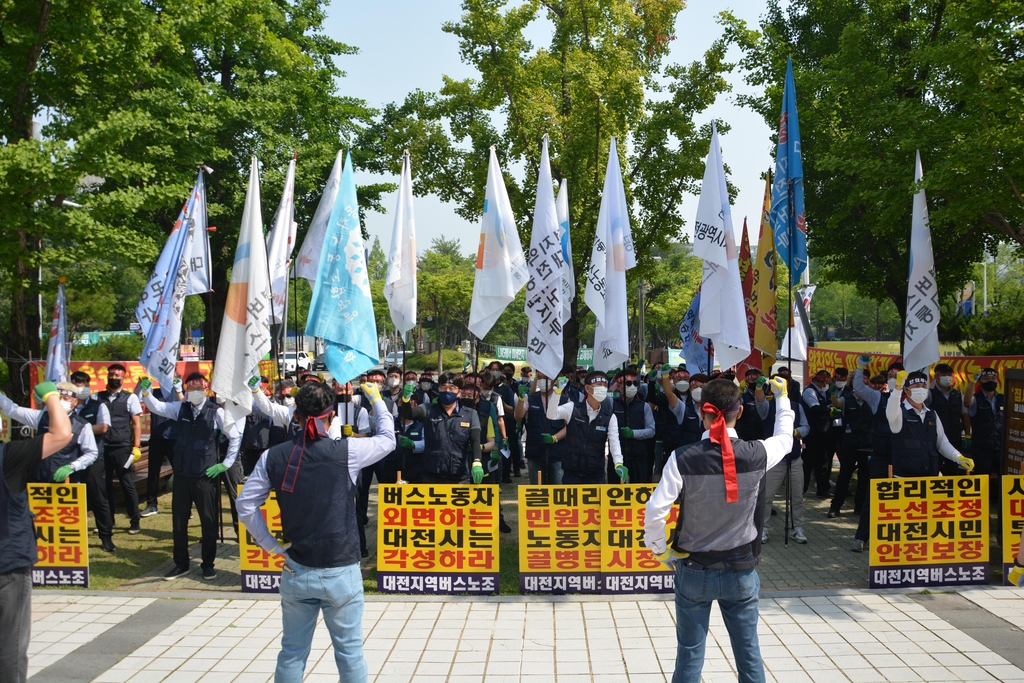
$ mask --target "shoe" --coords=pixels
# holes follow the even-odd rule
[[[828,513],[827,514],[827,518],[832,519],[837,518],[840,514],[839,510],[834,509],[830,509]]]
[[[513,471],[513,477],[516,478],[520,478],[522,477],[521,470],[517,469]]]
[[[184,567],[176,565],[164,576],[164,579],[168,581],[176,579],[181,577],[185,575],[189,572],[189,567],[186,566]]]
[[[805,544],[808,542],[807,538],[804,533],[802,527],[796,527],[791,534],[791,538],[796,542],[800,544]]]
[[[768,528],[764,528],[762,532],[761,539],[761,543],[766,545],[769,541],[769,534],[770,530]]]
[[[147,508],[140,512],[140,517],[146,517],[158,514],[159,512],[158,508],[154,505],[147,506]]]
[[[366,550],[365,548],[361,550],[361,556],[364,560],[365,559],[369,557],[369,553],[367,549]]]
[[[773,506],[771,509],[771,516],[777,516],[778,513],[777,512]]]
[[[511,478],[505,478],[500,482],[503,484],[511,484]]]
[[[108,553],[112,553],[117,549],[110,538],[103,538],[101,544],[102,550]]]
[[[217,579],[217,573],[213,567],[205,568],[202,568],[203,579],[207,581],[211,581]]]
[[[511,527],[502,519],[499,526],[501,533],[511,533],[512,531]]]
[[[129,534],[133,535],[140,534],[141,530],[138,518],[131,521],[130,527],[128,531]]]
[[[853,544],[850,548],[851,551],[859,553],[862,553],[866,551],[868,546],[867,542],[860,540],[855,540]]]
[[[825,499],[830,497],[831,493],[827,490],[823,492],[820,491],[816,492],[816,497],[821,499]]]

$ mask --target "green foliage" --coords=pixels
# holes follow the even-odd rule
[[[651,269],[646,282],[649,288],[645,296],[645,324],[648,343],[652,348],[677,347],[681,342],[679,335],[679,326],[701,281],[702,275],[702,260],[692,255],[689,247],[676,245],[662,253]],[[630,290],[630,310],[635,309],[638,299],[635,285]],[[631,322],[635,321],[635,315],[630,315]]]
[[[416,354],[407,355],[405,364],[407,369],[421,370],[428,366],[437,368],[437,354],[434,353],[420,355]],[[445,371],[461,371],[465,358],[461,351],[449,349],[442,350],[443,367]]]
[[[386,278],[388,265],[387,256],[381,246],[379,237],[375,237],[372,247],[369,254],[368,269],[369,275],[371,280],[382,280]]]
[[[836,341],[869,340],[897,340],[902,337],[899,313],[891,301],[874,301],[858,294],[854,285],[842,283],[826,283],[818,285],[811,304],[811,319],[816,341],[829,341],[827,334],[829,327],[833,327]]]
[[[984,266],[977,264],[973,270],[975,315],[967,318],[959,315],[952,319],[960,334],[957,340],[963,340],[960,349],[967,355],[1024,355],[1024,337],[1020,334],[1024,327],[1024,263],[1020,247],[1014,249],[1004,244],[999,247],[991,260]],[[988,307],[985,311],[985,294],[986,270],[988,291]]]
[[[110,337],[99,343],[85,346],[81,345],[74,345],[72,349],[72,360],[119,361],[138,361],[144,345],[144,339],[139,335],[118,335]]]

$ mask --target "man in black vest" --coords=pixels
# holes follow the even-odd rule
[[[641,382],[636,372],[628,369],[618,375],[616,379],[620,396],[613,398],[613,409],[619,428],[620,445],[623,452],[623,464],[631,474],[632,483],[650,483],[652,479],[652,469],[653,461],[649,459],[648,443],[654,439],[655,433],[654,417],[649,404],[639,395]],[[616,477],[612,461],[607,468],[607,480],[612,483]]]
[[[243,475],[248,477],[259,458],[272,444],[271,439],[271,432],[274,426],[274,417],[254,408],[251,413],[245,417],[239,456],[241,462]],[[260,382],[254,394],[259,393],[269,398],[269,381],[267,377],[259,376]]]
[[[519,400],[515,407],[514,415],[516,420],[523,422],[526,435],[525,455],[530,485],[538,485],[538,473],[540,473],[540,483],[548,485],[561,485],[563,476],[562,455],[564,450],[565,422],[561,420],[551,420],[547,418],[545,410],[547,405],[552,402],[569,403],[568,390],[560,396],[554,394],[553,381],[538,370],[524,397]]]
[[[764,385],[767,380],[760,369],[751,368],[746,371],[744,378],[745,384],[741,397],[744,409],[736,423],[736,430],[738,437],[744,440],[757,440],[763,438],[762,416],[757,408],[766,409],[770,403],[765,400]]]
[[[894,477],[938,477],[940,456],[956,463],[967,470],[974,470],[974,462],[959,453],[949,442],[936,413],[925,405],[929,394],[927,373],[921,372],[907,373],[901,370],[896,377],[896,395],[887,402],[885,413],[892,435],[892,472]]]
[[[164,461],[172,463],[177,434],[176,421],[150,414],[150,436],[148,444],[147,507],[139,513],[141,517],[148,517],[159,513],[158,504],[160,481],[160,474]],[[176,375],[171,388],[167,390],[162,387],[153,390],[158,399],[165,402],[181,401],[184,397],[182,392],[183,386],[180,377]]]
[[[743,408],[738,387],[729,380],[713,380],[704,387],[702,408],[705,431],[702,442],[676,450],[665,464],[661,481],[646,505],[644,539],[654,556],[675,571],[675,587],[677,654],[673,681],[700,681],[712,602],[717,600],[729,633],[740,681],[765,681],[757,634],[759,579],[755,568],[760,558],[760,529],[762,522],[766,472],[790,454],[792,447],[793,416],[784,379],[772,379],[776,405],[774,435],[767,440],[745,441],[738,438],[733,427]],[[671,539],[666,538],[666,518],[678,499],[680,503],[680,519]]]
[[[942,424],[947,437],[952,446],[962,453],[964,449],[964,434],[971,434],[971,422],[962,392],[954,386],[953,368],[944,362],[934,366],[934,385],[930,391],[928,404],[937,414]],[[944,458],[940,465],[941,473],[948,476],[957,475],[959,467]]]
[[[152,382],[146,377],[139,382],[143,398],[150,412],[177,421],[178,433],[173,463],[174,477],[172,496],[172,531],[174,547],[173,554],[175,565],[164,578],[170,580],[181,577],[189,571],[190,561],[188,550],[188,523],[194,503],[201,521],[201,537],[202,571],[204,580],[213,581],[217,576],[214,566],[218,528],[217,514],[218,510],[219,476],[230,468],[236,460],[241,440],[240,429],[234,428],[228,431],[225,425],[225,411],[207,398],[208,381],[201,373],[195,372],[185,379],[186,402],[165,402],[155,399],[150,392]],[[218,433],[225,433],[229,441],[227,453],[223,462],[219,462]]]
[[[138,497],[132,470],[133,463],[141,458],[141,404],[136,394],[121,390],[126,369],[123,365],[115,363],[108,366],[107,388],[93,397],[106,405],[110,416],[111,423],[104,440],[104,459],[106,475],[106,492],[112,515],[114,511],[113,478],[117,477],[124,497],[130,522],[129,533],[137,535],[140,531],[139,520]]]
[[[872,416],[870,408],[863,398],[855,393],[853,385],[847,381],[848,375],[839,375],[840,371],[847,368],[837,368],[835,387],[837,391],[830,396],[832,406],[841,412],[841,435],[839,441],[840,470],[827,518],[837,518],[848,494],[848,490],[853,474],[857,473],[858,484],[854,497],[854,514],[859,514],[867,499],[869,478],[868,459],[871,452]]]
[[[369,557],[365,528],[369,521],[368,515],[369,507],[369,495],[375,476],[378,484],[393,484],[397,482],[397,457],[389,456],[366,467],[361,471],[358,483],[358,490],[357,511],[360,521],[360,545],[362,558]],[[366,381],[363,385],[371,384],[377,387],[387,410],[394,418],[397,412],[396,406],[385,393],[385,373],[378,369],[372,369],[366,372]],[[362,416],[366,418],[369,428],[369,434],[352,434],[353,437],[367,436],[373,433],[375,424],[369,423],[369,414],[363,402],[364,397],[360,395],[360,403],[358,407]]]
[[[585,400],[579,403],[552,401],[548,402],[546,412],[548,419],[566,421],[565,446],[562,459],[563,474],[562,484],[604,484],[606,480],[606,451],[611,456],[616,476],[622,483],[629,483],[629,472],[624,464],[620,443],[618,421],[613,411],[613,403],[608,395],[608,377],[603,371],[591,371],[585,378]],[[568,379],[563,377],[556,380],[555,393],[559,398],[568,385]]]
[[[37,562],[37,550],[32,514],[28,505],[27,484],[37,466],[72,442],[71,422],[53,382],[43,382],[34,388],[37,404],[46,406],[48,431],[28,440],[0,443],[0,471],[4,475],[0,485],[0,635],[0,680],[13,683],[24,683],[27,677],[28,651],[31,629],[31,567]]]
[[[117,549],[112,542],[113,524],[113,516],[107,496],[105,477],[106,473],[104,461],[104,436],[110,425],[109,411],[105,405],[94,398],[90,389],[91,379],[87,372],[77,371],[70,376],[71,381],[78,389],[78,413],[91,427],[98,452],[97,460],[91,464],[82,477],[86,487],[88,505],[93,512],[102,549],[107,552],[113,552]]]
[[[424,425],[423,483],[455,484],[468,483],[480,484],[485,476],[481,452],[481,424],[476,411],[460,405],[458,396],[463,382],[452,373],[445,372],[439,376],[437,402],[415,405],[411,404],[415,388],[406,384],[398,413],[402,419],[420,421]]]
[[[812,482],[816,484],[816,495],[820,498],[829,497],[831,484],[830,479],[834,449],[830,438],[831,416],[831,403],[828,397],[828,393],[831,377],[827,370],[821,370],[812,377],[811,382],[803,392],[802,399],[811,431],[805,441],[805,449],[802,457],[805,477],[804,484],[805,493]]]
[[[647,400],[652,406],[655,416],[656,428],[660,428],[661,451],[655,461],[654,474],[659,475],[667,459],[676,448],[698,442],[702,433],[702,421],[699,415],[700,393],[707,380],[706,376],[702,374],[691,375],[685,368],[673,368],[666,363],[660,369],[657,378],[661,386],[649,387]]]
[[[974,382],[969,382],[963,399],[971,419],[972,455],[978,466],[976,474],[1002,475],[1003,471],[1002,464],[1002,441],[1005,422],[1005,396],[997,392],[998,376],[993,368],[985,368],[975,379],[981,390],[978,394]]]
[[[274,680],[288,683],[301,682],[318,617],[321,612],[333,642],[340,681],[366,682],[367,671],[362,649],[361,621],[364,601],[359,561],[358,522],[355,506],[356,484],[360,471],[387,456],[395,446],[393,419],[374,384],[361,386],[363,400],[374,411],[375,435],[362,439],[329,439],[328,426],[333,419],[334,397],[325,385],[304,385],[296,397],[296,416],[301,424],[298,437],[268,450],[260,459],[237,501],[240,517],[257,544],[272,554],[286,555],[280,590],[282,605],[283,637]],[[276,538],[270,534],[260,508],[273,488],[281,511],[282,537]]]

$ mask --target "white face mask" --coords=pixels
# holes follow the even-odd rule
[[[295,400],[294,396],[287,396],[283,398],[283,405],[288,407],[295,406]]]
[[[194,405],[197,406],[201,404],[205,399],[205,390],[192,390],[187,393],[188,400]]]
[[[536,382],[536,387],[538,391],[542,392],[546,392],[548,389],[548,379],[537,379]]]
[[[595,400],[599,402],[603,402],[607,398],[608,388],[604,386],[594,386],[592,395]]]
[[[625,394],[627,398],[631,398],[635,397],[638,391],[638,387],[634,386],[630,386],[625,388]]]
[[[924,387],[915,387],[910,390],[910,399],[916,403],[924,403],[928,396],[928,389]]]
[[[66,413],[70,414],[74,407],[74,406],[71,402],[64,400],[60,400],[60,404],[62,408]]]
[[[847,386],[847,382],[845,381],[839,381],[835,382],[835,384],[836,389],[841,390],[842,390]]]
[[[388,387],[393,389],[397,388],[401,385],[401,381],[399,378],[391,377],[387,381]]]
[[[689,382],[685,380],[682,380],[675,382],[675,389],[681,393],[686,393],[689,388]]]
[[[953,382],[953,378],[951,375],[947,375],[938,378],[938,384],[943,387],[948,388],[952,386]]]
[[[492,394],[492,390],[481,390],[481,397],[485,400],[490,400],[491,394]]]
[[[698,403],[701,401],[702,391],[702,387],[698,387],[693,389],[690,393],[692,400]]]
[[[430,391],[432,388],[432,382],[428,381],[421,381],[420,384],[420,388],[424,391]]]

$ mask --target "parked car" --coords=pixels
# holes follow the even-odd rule
[[[309,370],[313,364],[313,360],[309,352],[301,351],[297,352],[294,351],[290,352],[284,352],[281,356],[281,363],[282,369],[285,374],[293,374],[300,370]]]

